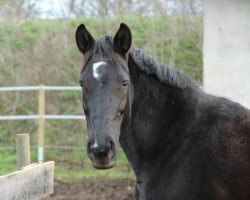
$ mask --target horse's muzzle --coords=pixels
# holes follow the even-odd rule
[[[91,160],[94,167],[94,168],[99,169],[107,169],[111,168],[115,165],[116,159],[116,152],[115,143],[112,141],[108,141],[107,143],[103,144],[97,144],[96,142],[94,143],[89,142],[87,147],[87,151],[88,155]]]

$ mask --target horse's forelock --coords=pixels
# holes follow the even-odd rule
[[[115,64],[122,64],[123,67],[125,65],[127,60],[126,59],[124,60],[119,54],[114,51],[113,42],[113,41],[112,37],[108,36],[104,36],[97,40],[96,39],[95,45],[93,49],[85,53],[83,59],[83,63],[81,71],[83,71],[85,67],[90,61],[93,58],[98,57],[98,59],[109,60]]]

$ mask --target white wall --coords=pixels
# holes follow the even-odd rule
[[[204,88],[206,92],[220,96],[226,97],[234,101],[238,102],[247,107],[250,108],[250,0],[204,0],[204,45],[203,49],[204,73]]]

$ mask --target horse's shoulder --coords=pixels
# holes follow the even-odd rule
[[[239,104],[238,104],[227,99],[208,95],[204,97],[199,108],[199,121],[202,128],[198,130],[203,131],[203,135],[206,139],[203,140],[204,149],[210,151],[211,164],[207,159],[207,164],[212,168],[216,171],[212,177],[212,183],[218,197],[225,199],[230,196],[230,190],[237,193],[237,199],[249,199],[250,195],[250,146],[250,111]],[[235,184],[231,184],[233,179]]]
[[[229,122],[225,128],[223,136],[221,138],[221,143],[223,143],[226,148],[234,148],[234,152],[238,152],[244,149],[248,148],[249,157],[250,159],[250,117],[247,115],[242,115],[240,116],[236,116]]]
[[[211,143],[216,146],[221,138],[232,136],[229,137],[242,137],[244,136],[250,138],[250,111],[239,104],[231,101],[227,99],[210,95],[204,94],[201,97],[196,109],[196,118],[194,122],[194,130],[198,131],[202,136],[206,138],[204,142]]]
[[[199,119],[203,120],[207,124],[215,126],[221,124],[221,125],[225,125],[237,119],[241,119],[250,118],[250,111],[239,104],[231,101],[225,98],[219,97],[203,93],[199,99],[197,109],[197,115]]]

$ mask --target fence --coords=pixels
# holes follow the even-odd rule
[[[56,91],[73,90],[80,91],[82,87],[68,86],[47,86],[42,85],[38,86],[30,86],[8,87],[0,87],[0,92],[5,92],[26,91],[38,91],[38,115],[26,115],[4,116],[0,116],[0,121],[3,120],[28,120],[33,119],[38,120],[38,163],[42,163],[44,159],[44,148],[45,126],[45,120],[52,119],[62,119],[81,120],[85,120],[85,116],[81,115],[46,115],[45,112],[45,91]]]
[[[18,200],[22,199],[26,200],[30,199],[37,200],[45,197],[53,193],[54,171],[54,162],[52,161],[47,162],[39,164],[30,164],[30,149],[29,134],[17,134],[16,137],[17,162],[17,166],[19,170],[9,174],[0,177],[0,199],[11,200]]]

